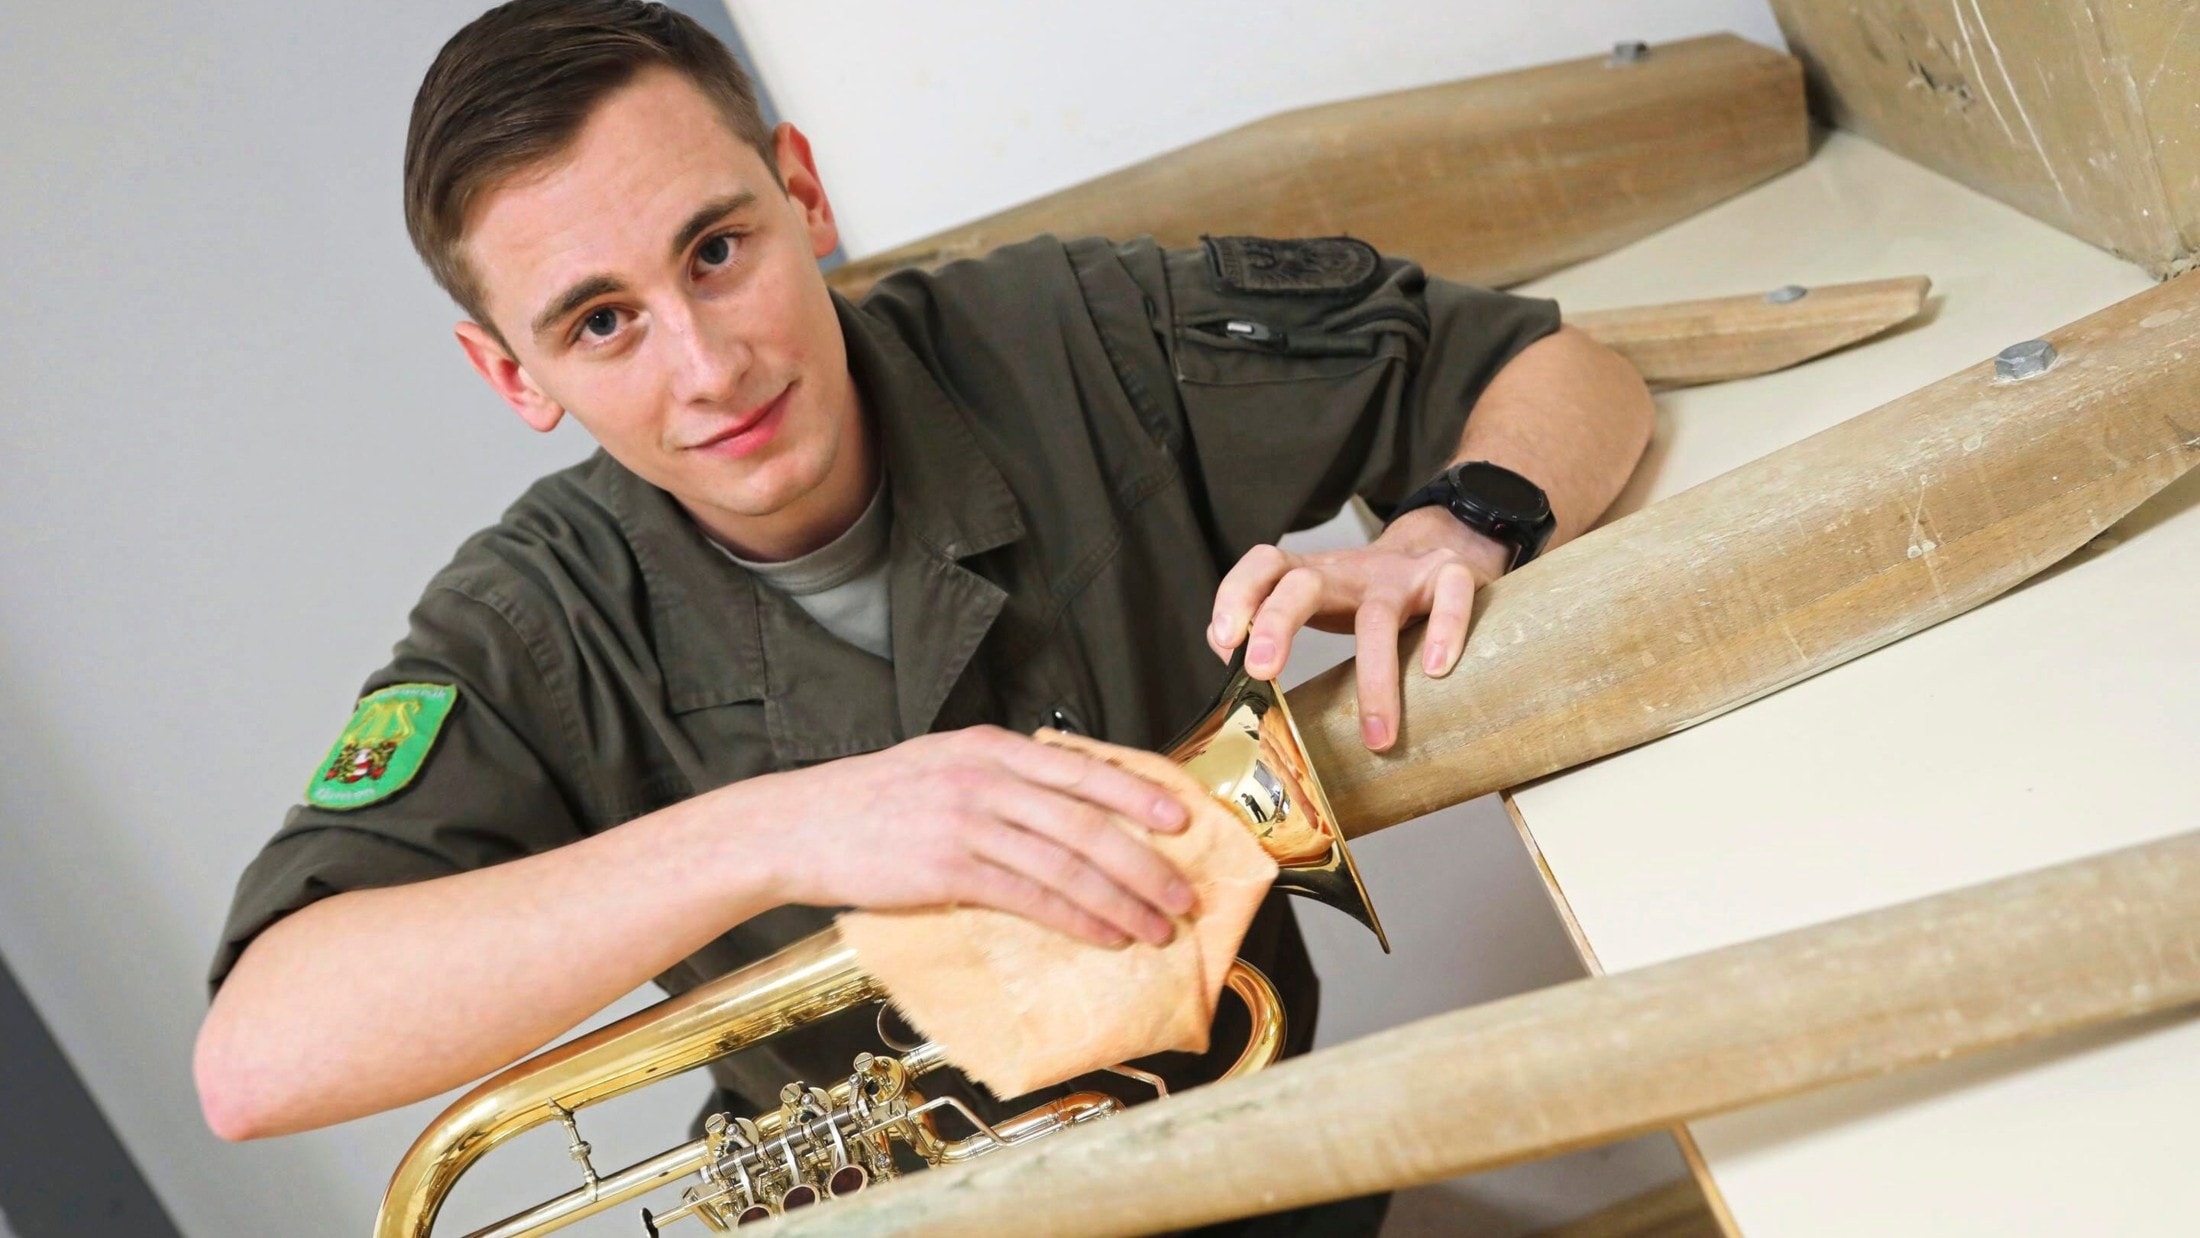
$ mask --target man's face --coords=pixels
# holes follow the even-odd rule
[[[568,411],[623,465],[681,500],[707,531],[768,554],[786,527],[813,521],[823,494],[847,490],[849,469],[869,470],[840,328],[816,261],[838,243],[832,217],[802,135],[783,125],[775,140],[784,193],[757,152],[736,138],[704,95],[678,72],[654,67],[602,101],[568,151],[497,186],[474,212],[465,243],[490,316],[512,346],[509,355],[475,323],[460,323],[458,335],[474,364],[531,426],[547,431]]]

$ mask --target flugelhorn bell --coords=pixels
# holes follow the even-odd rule
[[[1206,713],[1163,750],[1217,799],[1235,810],[1281,869],[1275,886],[1342,910],[1374,932],[1384,951],[1389,952],[1387,937],[1358,874],[1339,825],[1309,759],[1283,694],[1271,683],[1246,674],[1242,649],[1231,665],[1230,678]]]

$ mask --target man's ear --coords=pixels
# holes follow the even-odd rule
[[[486,330],[472,321],[462,320],[454,326],[455,335],[473,367],[532,429],[546,433],[556,428],[565,410],[538,387],[532,378]]]
[[[815,258],[823,259],[839,246],[837,226],[830,203],[817,170],[808,139],[792,123],[781,123],[774,132],[775,160],[788,198],[802,209]]]

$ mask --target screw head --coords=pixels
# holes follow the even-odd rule
[[[1802,299],[1809,294],[1809,289],[1801,285],[1789,284],[1767,292],[1763,298],[1766,302],[1774,304],[1788,304]]]
[[[1625,41],[1614,44],[1607,62],[1608,66],[1617,67],[1635,64],[1644,59],[1650,50],[1648,44],[1641,41]]]
[[[2002,350],[1995,358],[1996,375],[2001,380],[2018,381],[2043,374],[2056,363],[2057,353],[2051,343],[2043,339],[2032,339],[2012,345]]]

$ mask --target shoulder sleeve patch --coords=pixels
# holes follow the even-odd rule
[[[1224,291],[1258,295],[1335,295],[1362,292],[1373,284],[1380,273],[1380,256],[1369,243],[1352,237],[1277,239],[1241,236],[1202,237],[1211,268]]]
[[[378,802],[406,786],[424,763],[459,693],[455,686],[434,684],[397,684],[380,689],[360,699],[352,717],[309,783],[304,799],[313,806],[342,811]]]

